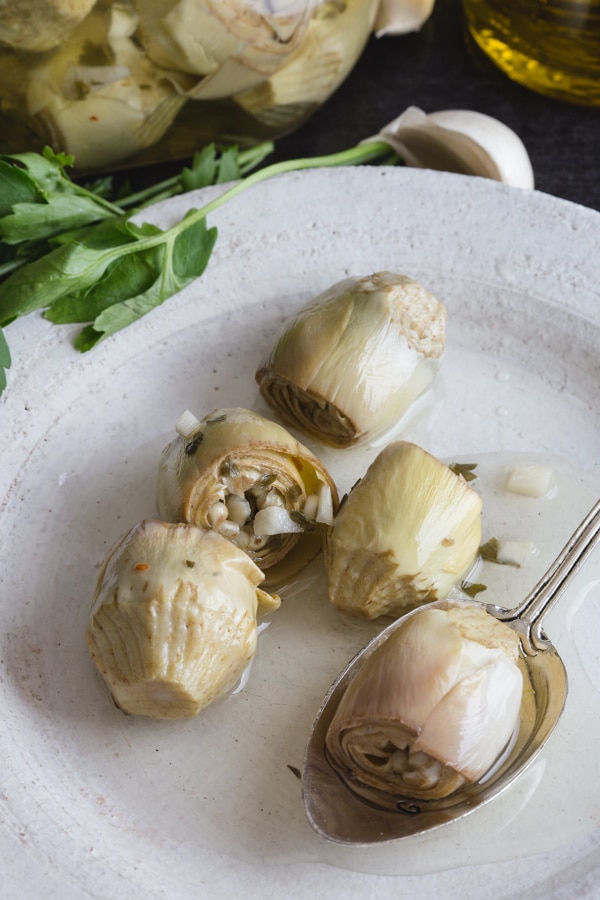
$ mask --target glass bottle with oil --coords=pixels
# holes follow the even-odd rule
[[[557,99],[589,106],[600,106],[600,0],[462,0],[468,31],[475,42],[494,63],[512,79],[531,89]]]

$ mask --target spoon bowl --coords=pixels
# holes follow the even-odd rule
[[[478,781],[465,785],[444,798],[436,800],[417,800],[381,792],[378,804],[362,799],[343,782],[329,762],[325,745],[325,736],[346,688],[366,661],[406,619],[424,608],[416,609],[392,623],[373,639],[350,661],[329,690],[316,717],[306,749],[303,772],[303,795],[306,814],[311,826],[325,839],[341,844],[362,846],[390,841],[423,833],[445,825],[470,813],[505,790],[537,757],[559,721],[567,696],[567,674],[562,660],[542,628],[542,618],[561,595],[600,538],[600,501],[598,501],[571,537],[557,558],[523,602],[514,609],[482,604],[488,613],[512,626],[519,634],[521,649],[519,664],[523,677],[523,692],[518,725],[510,742],[488,772]]]

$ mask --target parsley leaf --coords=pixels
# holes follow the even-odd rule
[[[449,467],[453,473],[460,477],[462,477],[464,481],[469,482],[476,480],[477,476],[474,470],[477,468],[477,463],[453,463],[449,465]]]
[[[9,368],[11,364],[11,357],[8,345],[2,329],[0,329],[0,394],[6,386],[6,372],[5,370]]]
[[[204,148],[180,174],[145,191],[126,195],[113,204],[104,198],[110,183],[105,179],[86,187],[73,183],[64,170],[74,159],[46,148],[43,154],[32,153],[0,157],[0,279],[0,328],[20,317],[44,309],[46,318],[55,324],[74,323],[86,324],[75,340],[75,347],[83,352],[143,316],[204,273],[217,237],[216,228],[207,228],[206,217],[248,187],[279,174],[302,169],[361,164],[382,159],[390,165],[390,149],[386,141],[369,141],[341,153],[277,163],[247,175],[273,149],[271,142],[241,151],[232,146],[218,153],[214,145]],[[149,224],[136,225],[130,221],[126,208],[139,212],[147,203],[210,184],[234,183],[200,209],[191,209],[180,221],[165,231]],[[0,394],[6,385],[5,371],[10,365],[10,354],[3,334],[0,345]]]

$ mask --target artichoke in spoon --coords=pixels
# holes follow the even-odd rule
[[[294,439],[285,429],[255,413],[241,408],[217,409],[201,421],[189,412],[183,414],[176,426],[178,436],[164,449],[159,468],[157,504],[160,515],[166,520],[191,522],[205,529],[212,529],[244,550],[267,575],[270,584],[296,573],[320,552],[324,534],[339,506],[336,485],[325,467],[310,450]]]
[[[425,390],[432,384],[440,364],[445,342],[445,308],[418,282],[402,274],[379,272],[367,277],[351,277],[334,285],[303,308],[288,322],[267,360],[256,373],[256,379],[263,397],[285,422],[330,445],[342,448],[371,439],[390,429]]]
[[[91,657],[102,675],[116,703],[124,712],[160,719],[174,719],[193,716],[234,688],[255,654],[257,639],[257,617],[278,608],[280,600],[257,587],[264,580],[261,572],[243,552],[219,536],[187,524],[170,524],[148,519],[134,526],[120,541],[105,560],[98,579],[86,639]]]
[[[423,449],[410,442],[396,441],[386,446],[373,461],[366,473],[345,499],[326,538],[325,555],[329,598],[336,607],[369,619],[381,616],[397,616],[419,605],[444,598],[466,573],[476,558],[481,541],[481,497],[461,476]]]
[[[362,798],[385,808],[403,808],[404,800],[438,800],[483,777],[501,755],[518,726],[524,681],[518,664],[519,638],[515,631],[486,612],[481,606],[468,600],[431,605],[406,616],[388,638],[374,650],[347,687],[327,731],[326,744],[329,760],[348,787]]]

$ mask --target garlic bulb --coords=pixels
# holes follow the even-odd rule
[[[263,397],[286,421],[314,438],[336,447],[345,447],[377,437],[397,422],[417,397],[430,387],[439,368],[445,342],[445,308],[418,282],[404,275],[387,272],[379,272],[367,277],[352,277],[335,284],[304,307],[288,322],[265,363],[257,370],[256,379]]]
[[[533,465],[516,465],[506,474],[505,489],[510,492],[534,498],[550,496],[555,486],[553,467],[539,464]]]
[[[278,608],[280,600],[258,588],[264,576],[248,556],[222,537],[189,525],[146,520],[133,527],[120,541],[105,560],[99,575],[86,636],[89,652],[118,705],[124,712],[168,720],[192,716],[233,689],[255,653],[257,638],[257,616]]]
[[[385,35],[400,35],[418,31],[429,18],[435,5],[435,0],[380,0],[375,23],[374,30],[377,37],[381,37]]]
[[[187,411],[177,423],[178,436],[163,451],[159,469],[157,503],[160,515],[166,520],[190,522],[206,529],[211,529],[228,538],[247,553],[262,570],[267,571],[270,583],[298,571],[320,552],[325,528],[329,526],[338,507],[337,489],[325,466],[305,447],[280,426],[244,408],[217,409],[201,421]]]
[[[163,136],[186,101],[139,47],[134,37],[138,19],[129,7],[116,5],[105,11],[96,9],[69,36],[57,50],[41,58],[39,64],[31,70],[26,92],[27,114],[40,118],[48,132],[49,143],[75,156],[78,168],[83,169],[109,165],[155,143]],[[96,64],[90,64],[87,58],[89,47],[105,41],[111,57]]]
[[[66,35],[80,23],[92,9],[97,0],[40,0],[4,0],[0,4],[0,44],[4,44],[16,50],[31,52],[45,52],[57,46],[64,40]]]
[[[404,799],[437,800],[448,796],[465,784],[477,781],[491,768],[509,742],[518,725],[524,682],[518,663],[519,640],[516,632],[487,613],[480,605],[467,601],[449,604],[434,605],[409,614],[371,654],[348,685],[328,729],[325,741],[331,763],[351,790],[370,802],[392,809]]]
[[[363,478],[357,483],[344,501],[326,538],[325,555],[329,599],[339,609],[370,619],[380,616],[395,616],[424,603],[444,598],[466,573],[476,557],[481,541],[481,496],[446,465],[415,444],[398,440],[386,446],[374,460]]]
[[[415,107],[409,107],[405,112],[383,129],[375,139],[387,141],[409,166],[441,170],[485,177],[519,187],[530,189],[534,187],[533,169],[526,148],[517,134],[502,122],[485,114],[470,110],[444,110],[428,114]]]

